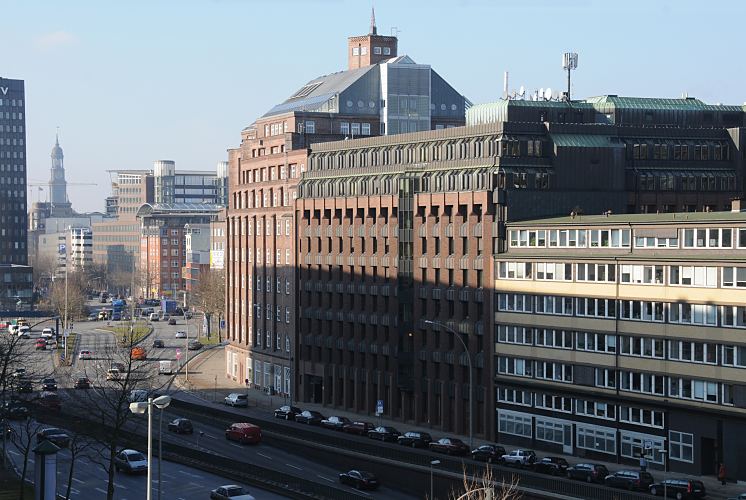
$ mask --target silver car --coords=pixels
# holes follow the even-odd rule
[[[234,407],[248,407],[248,398],[247,394],[233,393],[224,398],[224,404]]]

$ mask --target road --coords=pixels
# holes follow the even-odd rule
[[[211,489],[224,484],[236,484],[234,481],[175,463],[164,461],[162,472],[162,498],[169,500],[187,500],[208,498]],[[94,450],[86,452],[91,456],[80,456],[76,459],[71,491],[71,498],[81,500],[106,498],[108,478],[104,469],[91,459],[97,456]],[[139,500],[146,497],[147,475],[130,475],[123,473],[115,473],[115,500]],[[57,475],[57,490],[59,494],[66,494],[71,458],[69,450],[63,450],[58,454]],[[243,485],[258,500],[279,500],[286,497]],[[20,470],[24,456],[19,448],[9,448],[10,458]],[[32,478],[35,465],[33,454],[29,459],[29,470],[26,477]],[[157,496],[157,467],[153,476],[153,497]]]

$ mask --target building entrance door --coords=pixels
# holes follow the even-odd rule
[[[702,437],[700,445],[700,466],[702,475],[717,475],[719,465],[716,450],[716,445],[714,439]]]

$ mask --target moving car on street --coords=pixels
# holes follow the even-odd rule
[[[55,379],[53,378],[45,378],[42,382],[42,391],[57,391],[57,383]]]
[[[250,443],[255,444],[261,442],[261,429],[256,425],[249,423],[233,423],[225,432],[225,436],[227,440],[237,441],[242,444],[248,444]]]
[[[155,348],[165,348],[165,344],[163,340],[161,339],[154,339],[152,347]]]
[[[211,500],[255,500],[255,497],[251,495],[242,487],[235,485],[225,485],[211,490],[210,497]]]
[[[168,423],[168,430],[175,433],[180,434],[193,434],[193,425],[190,419],[183,418],[178,418]]]
[[[35,350],[46,350],[46,342],[45,340],[40,338],[35,342]]]
[[[45,440],[49,441],[61,448],[67,448],[70,442],[70,438],[68,434],[61,429],[57,428],[45,428],[37,433],[37,443],[40,443]]]
[[[351,470],[340,474],[339,475],[339,480],[341,484],[349,485],[361,490],[364,489],[376,489],[380,484],[376,476],[370,472],[355,470]]]
[[[172,325],[170,326],[176,325],[176,319],[172,317],[168,319],[168,325]]]
[[[143,453],[130,449],[124,449],[115,456],[114,461],[114,465],[117,472],[123,471],[130,474],[142,473],[146,473],[148,468],[147,460]]]
[[[177,331],[175,334],[175,338],[178,339],[186,339],[187,337],[187,333],[184,331]]]
[[[89,350],[81,350],[79,353],[78,359],[81,360],[87,360],[92,359],[93,355],[93,353]]]
[[[41,334],[41,338],[50,338],[54,337],[54,330],[51,328],[47,327],[42,330]]]
[[[190,340],[187,346],[188,350],[198,350],[202,348],[203,344],[200,342],[196,340]]]
[[[79,377],[76,381],[74,385],[75,390],[76,389],[89,389],[91,386],[89,379],[85,377]]]

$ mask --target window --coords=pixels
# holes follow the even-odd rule
[[[670,459],[684,462],[693,463],[694,450],[693,439],[693,434],[670,430],[669,433],[669,449]]]
[[[584,298],[576,298],[576,315],[581,316],[608,318],[616,318],[616,301],[612,299]]]
[[[717,287],[717,267],[689,266],[670,266],[669,271],[669,281],[671,285],[705,287]],[[746,279],[746,272],[743,277]]]
[[[391,55],[391,51],[390,47],[383,47],[383,54],[386,55]]]
[[[616,387],[616,373],[613,369],[609,369],[595,368],[595,386],[605,388],[612,388],[612,389]]]
[[[576,414],[590,417],[610,420],[614,420],[616,416],[616,405],[580,399],[576,399],[575,404],[575,412]]]
[[[722,306],[722,326],[734,328],[746,328],[746,307],[742,306]]]
[[[658,395],[664,395],[664,376],[632,371],[619,371],[619,377],[620,381],[619,386],[620,390],[624,391]]]
[[[615,248],[628,247],[630,246],[630,229],[612,229],[610,230],[588,230],[590,243],[590,247],[611,247]]]
[[[532,417],[523,414],[511,412],[504,410],[499,410],[498,417],[498,422],[499,432],[502,433],[526,437],[532,437]]]
[[[653,284],[660,285],[664,284],[664,266],[644,265],[621,265],[620,283],[645,284]]]
[[[635,248],[678,248],[679,244],[678,241],[678,237],[655,237],[635,236]]]
[[[340,134],[345,135],[349,135],[350,128],[349,126],[349,122],[341,122],[340,125]]]
[[[622,319],[637,321],[643,321],[664,322],[664,302],[634,301],[620,300],[620,311],[619,318]]]
[[[651,337],[645,337],[623,336],[619,336],[620,344],[620,351],[621,355],[664,359],[664,340]]]
[[[512,389],[501,387],[497,387],[496,392],[498,401],[501,402],[511,404],[527,406],[532,406],[532,395],[531,391]]]
[[[670,377],[669,382],[669,396],[674,398],[687,399],[714,403],[718,403],[718,383],[701,380],[696,380],[684,378]]]
[[[733,345],[723,345],[721,355],[722,365],[727,366],[742,367],[746,367],[746,347]]]
[[[717,306],[709,304],[674,303],[669,305],[669,322],[674,323],[688,324],[717,325]],[[723,326],[728,326],[724,317]],[[724,311],[730,308],[726,307]]]
[[[672,360],[697,363],[717,364],[717,354],[718,348],[717,344],[709,343],[670,340],[668,343],[669,347],[668,358]]]
[[[616,352],[616,336],[607,334],[587,332],[580,332],[576,332],[576,350],[587,351],[614,353]]]
[[[532,279],[532,263],[528,262],[506,262],[504,261],[499,263],[499,278],[504,279]]]
[[[647,442],[652,444],[652,452],[646,455],[647,459],[652,463],[663,464],[664,458],[659,450],[665,449],[664,444],[664,439],[658,436],[644,434],[640,434],[627,431],[620,431],[621,443],[621,455],[628,458],[638,458],[640,455],[637,455]]]
[[[520,358],[513,358],[500,356],[498,359],[498,373],[516,376],[527,377],[532,377],[533,373],[532,366],[532,361]]]
[[[360,54],[360,47],[353,47],[352,50],[352,55],[355,56],[359,56]]]
[[[556,263],[548,263],[540,262],[536,264],[536,280],[572,281],[572,264]]]
[[[746,288],[746,267],[724,267],[722,270],[722,286],[727,287]]]
[[[612,283],[616,281],[616,265],[612,264],[590,264],[580,263],[576,265],[576,280],[579,281],[604,282],[610,282]]]
[[[624,406],[619,406],[619,420],[623,422],[640,425],[659,428],[663,428],[664,424],[664,412],[662,411]]]
[[[498,342],[503,343],[533,345],[533,329],[524,327],[508,325],[497,325],[497,334]]]
[[[571,331],[548,329],[540,329],[542,328],[536,330],[535,337],[537,346],[566,349],[572,349],[573,345],[573,332]]]
[[[591,426],[583,426],[579,424],[576,427],[576,447],[591,450],[598,452],[616,455],[616,431],[610,428]]]
[[[532,312],[532,296],[523,294],[508,294],[500,293],[498,296],[498,310],[502,311],[523,312]]]
[[[535,377],[541,379],[572,383],[573,377],[573,366],[571,365],[561,363],[536,361]]]
[[[373,50],[374,55],[381,55],[382,51],[382,48],[379,46],[375,46],[374,45]]]
[[[546,409],[568,413],[572,413],[572,398],[550,394],[536,393],[535,406],[538,408]]]
[[[364,135],[370,135],[371,133],[371,128],[370,123],[362,123],[361,126],[361,134]]]
[[[549,296],[536,296],[536,307],[535,312],[543,314],[566,315],[573,315],[573,297]]]
[[[698,228],[696,229],[684,229],[684,248],[732,248],[732,229],[728,228]]]
[[[315,121],[311,120],[306,120],[305,123],[305,132],[309,134],[314,134],[315,132]]]
[[[536,440],[551,442],[561,444],[565,443],[565,430],[570,431],[571,427],[561,421],[551,420],[552,419],[536,418]]]

